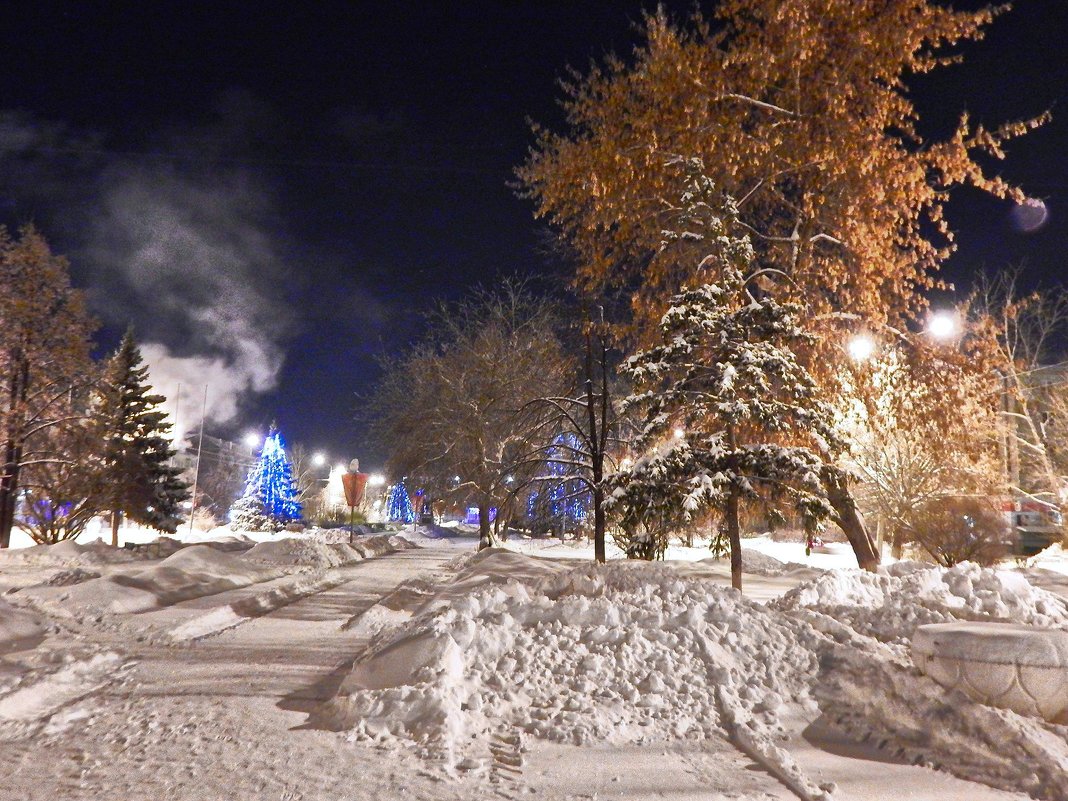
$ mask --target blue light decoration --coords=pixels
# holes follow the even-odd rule
[[[463,521],[465,524],[476,525],[480,525],[479,509],[476,505],[465,509],[465,515]],[[491,523],[495,522],[497,514],[497,507],[491,507],[489,511],[489,519]]]
[[[547,476],[558,479],[541,482],[540,487],[529,496],[527,507],[528,518],[548,523],[554,529],[574,531],[587,519],[592,502],[592,496],[585,483],[576,477],[582,468],[561,462],[577,461],[576,456],[582,453],[581,443],[574,434],[565,433],[557,436],[547,452],[545,468]]]
[[[253,496],[261,503],[265,514],[275,522],[282,525],[300,520],[302,512],[292,474],[292,465],[286,456],[284,439],[273,426],[265,440],[258,459],[251,469],[247,478],[243,497]]]
[[[391,522],[411,523],[415,522],[415,511],[403,482],[398,482],[390,487],[387,494],[386,509],[387,520]]]

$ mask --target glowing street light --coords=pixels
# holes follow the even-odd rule
[[[956,316],[950,312],[944,311],[940,311],[932,314],[929,320],[927,329],[931,336],[939,340],[947,340],[952,338],[958,333],[958,322]]]
[[[680,427],[675,428],[673,433],[675,439],[682,439],[685,435],[685,430]]]
[[[315,453],[312,458],[312,462],[314,466],[319,467],[325,465],[326,461],[326,456],[321,452],[319,453]]]
[[[866,361],[872,357],[875,351],[876,347],[874,340],[869,336],[865,334],[861,334],[856,336],[848,342],[847,348],[849,355],[854,361],[861,362]]]
[[[380,486],[384,485],[386,480],[384,475],[376,473],[369,476],[368,481],[368,486]]]
[[[261,435],[256,432],[248,432],[243,439],[244,444],[249,448],[254,450],[259,447],[260,447],[263,441]]]

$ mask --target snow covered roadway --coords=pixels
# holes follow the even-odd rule
[[[474,555],[467,540],[418,538],[418,549],[392,537],[353,551],[343,544],[273,541],[242,552],[189,547],[161,561],[137,562],[98,546],[67,546],[58,562],[46,553],[0,559],[0,585],[17,588],[0,610],[0,801],[103,798],[184,801],[526,798],[567,799],[970,799],[1065,798],[1056,779],[1068,729],[946,700],[908,665],[905,641],[914,624],[959,616],[1012,618],[1061,628],[1068,619],[1068,605],[1019,578],[971,568],[934,572],[906,566],[880,577],[797,568],[792,591],[758,604],[723,588],[730,574],[719,564],[593,566],[583,560],[538,558],[504,550]],[[944,734],[918,743],[914,730],[926,713],[938,714]],[[790,587],[790,568],[753,558],[754,571]],[[974,730],[981,727],[1006,750],[1000,762]],[[952,756],[967,767],[955,777],[938,759]],[[1006,764],[1021,753],[1035,763],[1022,772]],[[866,708],[871,697],[885,698],[886,709]]]

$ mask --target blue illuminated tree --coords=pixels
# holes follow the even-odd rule
[[[388,490],[386,505],[386,515],[388,521],[393,522],[411,523],[415,521],[415,511],[403,482],[398,482]]]
[[[541,487],[530,495],[527,505],[528,517],[536,528],[547,528],[560,532],[576,530],[585,523],[589,515],[592,498],[588,483],[582,480],[578,472],[576,455],[583,453],[579,438],[572,433],[563,433],[555,438],[552,445],[545,453],[544,475],[539,479]]]
[[[257,461],[250,470],[242,497],[230,509],[231,528],[254,531],[277,531],[283,529],[287,524],[301,520],[301,506],[297,499],[297,492],[292,473],[292,466],[286,455],[284,442],[279,432],[272,428],[265,441]]]

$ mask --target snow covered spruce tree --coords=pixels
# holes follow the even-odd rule
[[[280,531],[291,523],[300,521],[302,513],[292,473],[292,466],[286,455],[285,445],[280,433],[273,426],[264,442],[259,458],[249,472],[242,497],[233,504],[230,511],[231,528],[235,530],[258,531]]]
[[[671,526],[684,525],[709,508],[721,513],[730,544],[732,585],[741,588],[739,507],[745,500],[763,505],[771,518],[781,517],[780,506],[788,502],[810,528],[832,514],[820,478],[825,456],[841,447],[832,429],[832,412],[819,398],[815,381],[797,360],[794,350],[812,343],[800,324],[801,307],[761,294],[754,285],[762,271],[751,272],[754,255],[748,238],[731,234],[736,210],[730,198],[716,196],[710,181],[693,168],[677,219],[681,231],[665,232],[664,250],[678,247],[686,258],[699,248],[702,270],[709,282],[675,295],[658,328],[660,343],[629,358],[623,367],[636,387],[624,404],[644,412],[636,446],[643,455],[611,478],[611,504],[620,516],[627,550],[647,558],[662,557]]]
[[[174,532],[181,517],[181,505],[189,496],[187,484],[179,478],[181,471],[170,464],[175,452],[166,436],[171,427],[161,407],[165,396],[152,393],[148,381],[148,371],[132,332],[128,329],[116,351],[106,364],[100,394],[98,414],[102,424],[104,443],[104,462],[108,488],[107,497],[111,512],[112,544],[118,546],[118,530],[122,517],[168,532]]]
[[[416,513],[406,488],[403,482],[397,482],[388,489],[386,504],[386,516],[388,521],[408,524],[416,521]]]

